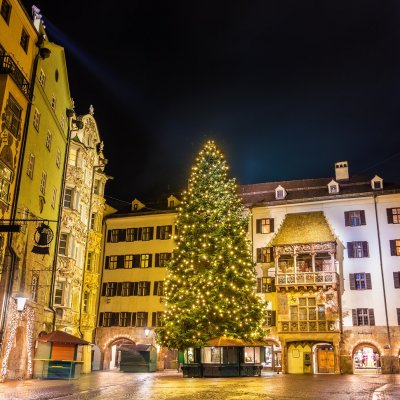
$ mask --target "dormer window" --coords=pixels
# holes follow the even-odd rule
[[[173,208],[179,205],[180,202],[179,201],[175,196],[171,195],[167,198],[167,199],[168,208]]]
[[[286,197],[287,193],[285,189],[280,185],[275,189],[275,198],[278,200],[284,199]]]
[[[137,199],[134,199],[131,203],[131,207],[132,211],[136,211],[140,210],[145,207],[145,205]]]
[[[336,181],[332,180],[328,185],[328,190],[330,194],[335,194],[339,193],[339,185]]]
[[[383,179],[376,175],[375,176],[371,181],[371,186],[373,190],[378,190],[383,189]]]
[[[136,211],[137,211],[138,207],[138,204],[136,203],[134,204],[133,205],[133,210]]]

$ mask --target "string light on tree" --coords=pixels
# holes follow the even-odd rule
[[[246,235],[248,222],[240,199],[236,192],[235,180],[228,177],[228,167],[224,158],[213,141],[208,141],[199,154],[189,179],[187,191],[183,194],[177,218],[178,235],[173,257],[167,267],[166,292],[167,301],[163,327],[158,329],[158,339],[161,344],[169,348],[183,349],[191,346],[199,347],[205,344],[210,338],[224,335],[249,340],[260,338],[264,335],[261,325],[265,312],[264,305],[255,294],[256,276],[251,254],[251,247]]]

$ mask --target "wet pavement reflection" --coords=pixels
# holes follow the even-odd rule
[[[166,371],[151,373],[125,373],[117,371],[100,371],[85,375],[76,380],[42,380],[10,381],[0,384],[0,399],[4,400],[19,399],[38,399],[42,400],[53,399],[77,399],[81,400],[98,399],[117,400],[121,399],[174,400],[266,400],[272,399],[281,400],[287,399],[328,400],[383,400],[400,399],[400,375],[286,375],[263,372],[262,377],[220,378],[183,378],[181,373],[174,371]]]

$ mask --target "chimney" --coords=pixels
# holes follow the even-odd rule
[[[340,162],[336,162],[335,165],[335,177],[336,181],[343,180],[347,180],[349,179],[348,162],[346,161],[342,161]]]

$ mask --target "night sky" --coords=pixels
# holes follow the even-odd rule
[[[79,0],[59,1],[23,1],[30,15],[32,3],[41,9],[49,39],[65,47],[71,92],[77,113],[85,114],[92,103],[108,161],[107,173],[115,178],[107,184],[106,196],[128,202],[136,197],[144,201],[161,193],[181,191],[185,186],[196,156],[207,139],[214,139],[226,156],[232,177],[236,177],[239,184],[334,176],[334,162],[348,160],[351,175],[381,176],[387,181],[400,182],[400,101],[400,1],[359,0],[272,1],[268,0],[220,1],[193,0],[177,1],[132,0],[120,2]]]

